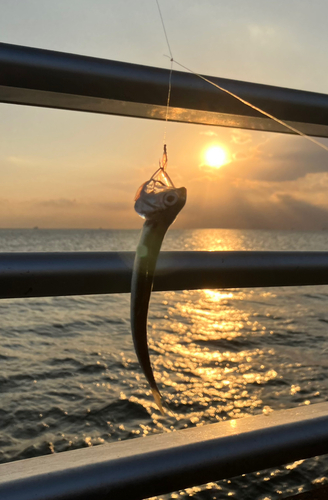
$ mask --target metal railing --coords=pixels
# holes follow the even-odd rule
[[[0,465],[0,500],[109,500],[139,500],[155,495],[162,494],[200,484],[266,468],[278,466],[282,464],[328,452],[328,402],[307,407],[274,412],[266,416],[249,417],[163,434],[97,446],[93,448],[71,451]]]
[[[0,102],[58,108],[154,119],[165,119],[169,71],[164,69],[38,49],[0,43]],[[172,77],[172,91],[170,104],[169,119],[173,121],[233,127],[291,133],[286,128],[267,118],[192,74],[174,70]],[[328,95],[213,77],[207,77],[212,81],[226,88],[241,97],[309,135],[328,137]]]
[[[63,453],[0,465],[0,498],[6,500],[70,500],[120,498],[138,499],[274,466],[328,452],[328,402],[294,409],[275,412],[267,416],[257,416],[159,435]],[[168,75],[167,70],[0,43],[0,102],[159,119],[165,119]],[[328,284],[328,252],[163,252],[160,256],[153,290]],[[28,297],[129,292],[133,259],[133,252],[90,253],[26,253],[0,254],[0,298]],[[288,131],[191,74],[174,71],[170,113],[169,120],[282,132]],[[328,137],[328,95],[210,77],[214,81],[307,134]]]
[[[328,252],[254,252],[248,251],[196,252],[161,252],[157,264],[154,285],[154,291],[193,289],[202,289],[254,287],[316,285],[328,284]],[[134,252],[73,252],[59,253],[0,253],[0,299],[9,298],[117,293],[129,293],[130,289]]]

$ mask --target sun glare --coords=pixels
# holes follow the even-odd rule
[[[229,162],[228,156],[226,151],[220,146],[215,145],[217,146],[212,146],[207,149],[205,153],[205,159],[206,165],[207,165],[214,168],[219,168],[225,164]]]

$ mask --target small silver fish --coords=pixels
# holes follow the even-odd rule
[[[175,188],[164,167],[167,161],[165,148],[162,164],[149,181],[145,182],[138,190],[135,199],[135,209],[138,214],[145,219],[139,243],[136,252],[133,270],[131,288],[131,327],[135,350],[141,367],[152,391],[154,399],[162,414],[164,414],[161,395],[158,389],[153,373],[149,355],[147,339],[147,317],[157,259],[165,234],[186,202],[186,188]]]

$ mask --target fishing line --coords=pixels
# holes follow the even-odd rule
[[[328,151],[328,146],[327,146],[313,138],[314,137],[309,136],[298,129],[288,124],[284,121],[280,119],[247,101],[234,93],[217,84],[205,77],[195,72],[189,68],[180,63],[174,59],[168,38],[163,17],[161,11],[160,6],[158,0],[156,0],[157,5],[165,36],[170,55],[164,57],[169,57],[171,62],[171,67],[169,79],[169,91],[167,104],[166,117],[166,122],[167,124],[171,89],[171,82],[173,66],[173,63],[175,63],[197,77],[219,89],[221,91],[226,93],[244,104],[249,107],[265,116],[286,128],[292,132],[306,139],[326,151]],[[165,124],[164,142],[165,144],[166,130],[166,126]]]
[[[166,140],[167,126],[169,111],[170,101],[172,84],[172,80],[173,64],[173,58],[171,58],[171,63],[169,77],[169,81],[168,92],[167,101],[166,112],[165,125],[163,141],[164,147],[166,144]]]
[[[174,61],[172,52],[167,34],[164,21],[161,10],[158,0],[156,2],[158,9],[163,29],[168,48],[170,55],[170,59],[171,63],[169,77],[168,92],[166,110],[165,124],[164,128],[163,145],[164,149],[162,162],[161,165],[164,171],[167,163],[166,140],[167,130],[167,126],[169,111],[172,83],[173,61]]]
[[[171,59],[172,60],[173,60],[173,56],[172,52],[168,38],[166,30],[164,21],[161,10],[158,0],[156,0],[157,5],[160,17],[161,20],[164,33],[168,47]]]
[[[297,129],[260,108],[254,105],[242,98],[228,90],[215,83],[207,78],[199,74],[188,68],[174,59],[174,62],[181,67],[210,84],[238,100],[244,104],[257,111],[263,115],[269,118],[288,129],[296,134],[301,136],[315,144],[328,152],[328,146],[327,146]]]

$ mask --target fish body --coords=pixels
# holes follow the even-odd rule
[[[162,399],[154,377],[149,355],[147,337],[147,323],[149,303],[152,289],[156,263],[165,234],[186,202],[186,188],[175,188],[172,182],[164,170],[160,168],[154,176],[140,187],[137,193],[135,203],[135,209],[145,220],[140,239],[136,252],[132,276],[131,291],[131,328],[135,350],[141,367],[152,391],[156,403],[163,415]]]

